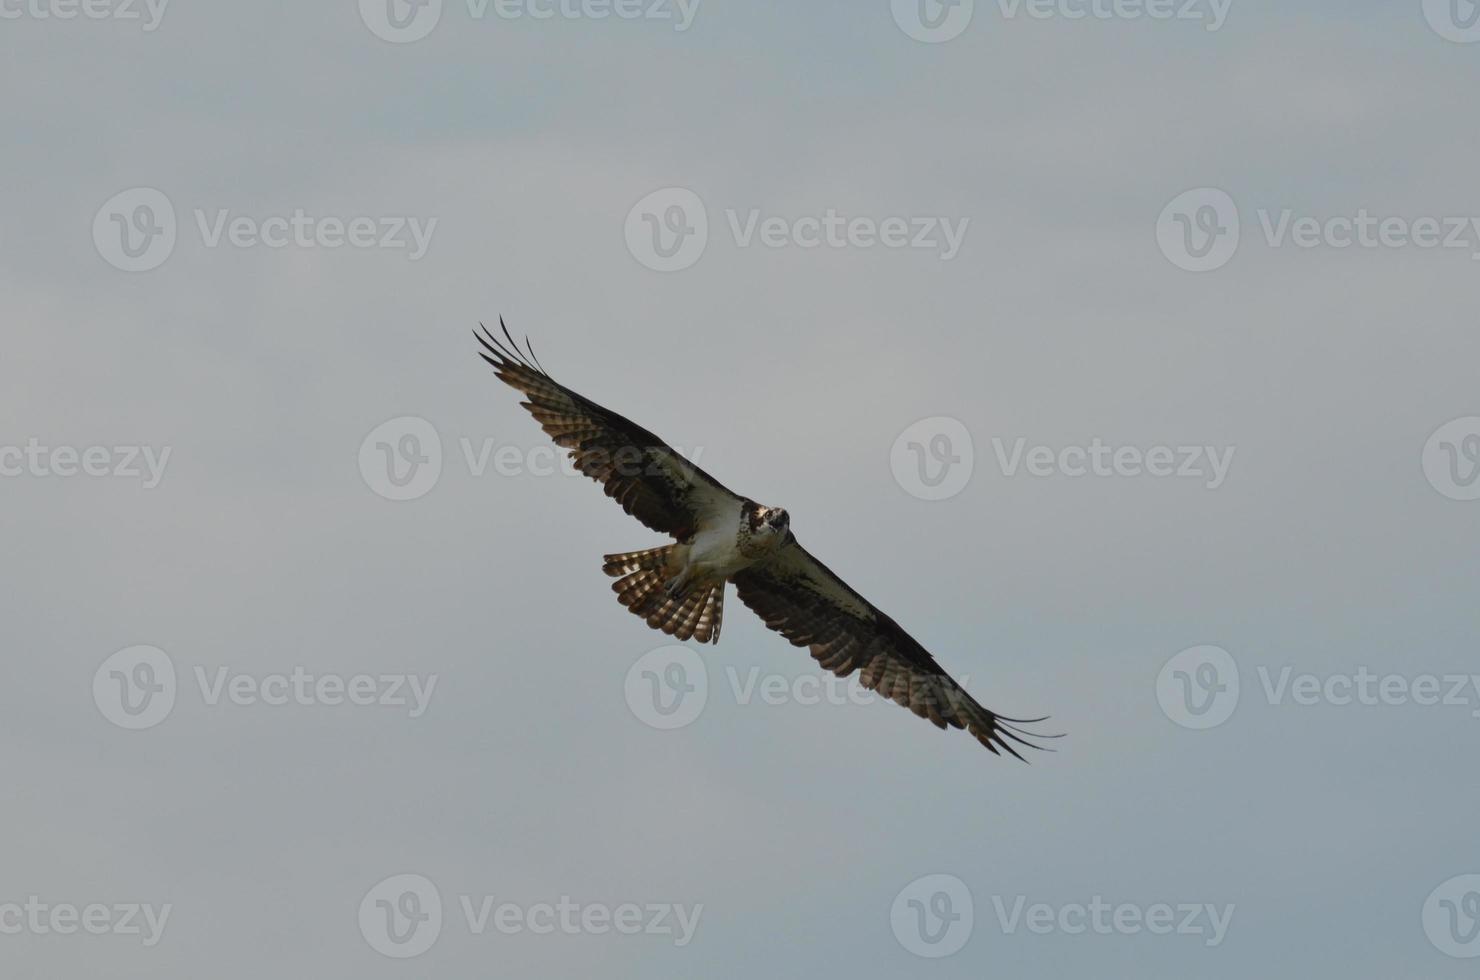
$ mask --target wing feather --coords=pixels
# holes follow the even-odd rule
[[[993,753],[1004,751],[1021,760],[1017,747],[1044,748],[1030,740],[1039,737],[1018,726],[1044,721],[1005,718],[981,706],[942,669],[933,656],[891,619],[844,583],[840,578],[793,540],[771,557],[733,576],[739,598],[762,618],[766,625],[797,646],[806,646],[821,666],[844,678],[858,670],[861,685],[904,706],[940,728],[965,729]]]
[[[527,342],[523,352],[500,320],[504,341],[485,328],[475,335],[483,348],[479,355],[493,367],[498,378],[525,395],[522,404],[551,438],[568,453],[576,469],[602,484],[607,495],[650,529],[684,539],[695,531],[702,516],[741,499],[646,429],[557,383],[544,371]]]

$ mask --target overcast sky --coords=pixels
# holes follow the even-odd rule
[[[1480,128],[1480,11],[1466,0],[975,1],[501,0],[278,2],[0,0],[0,175],[0,492],[5,847],[0,848],[0,974],[28,978],[754,977],[1471,977],[1480,929],[1476,566],[1480,536]],[[503,315],[559,380],[660,434],[732,489],[788,510],[805,546],[908,629],[987,706],[1067,736],[1023,765],[837,684],[729,595],[721,643],[683,652],[616,604],[600,556],[662,543],[583,480],[561,473],[540,430],[477,357],[469,329]]]

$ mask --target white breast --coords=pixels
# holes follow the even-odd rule
[[[689,551],[688,564],[698,573],[706,577],[725,578],[749,565],[752,561],[740,553],[737,546],[737,534],[742,518],[741,505],[737,502],[732,510],[727,513],[716,515],[702,525],[693,540]]]

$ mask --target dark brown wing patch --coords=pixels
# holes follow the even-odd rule
[[[765,624],[797,646],[806,646],[823,667],[843,678],[858,670],[860,684],[930,720],[936,727],[966,729],[994,754],[1003,750],[1022,760],[1014,745],[1042,749],[1029,739],[1039,737],[1018,726],[1044,721],[1005,718],[981,706],[952,679],[917,641],[794,542],[775,556],[732,577],[740,599],[761,617]]]
[[[493,367],[498,378],[526,395],[522,404],[560,447],[565,448],[578,471],[602,484],[606,494],[650,529],[684,539],[694,531],[700,511],[722,495],[735,496],[649,431],[555,382],[541,367],[528,343],[522,352],[500,320],[505,339],[501,340],[485,328],[475,335],[483,348],[479,355]]]

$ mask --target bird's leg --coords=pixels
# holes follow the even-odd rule
[[[688,593],[693,576],[692,567],[686,567],[665,584],[665,592],[669,599],[681,599]]]

